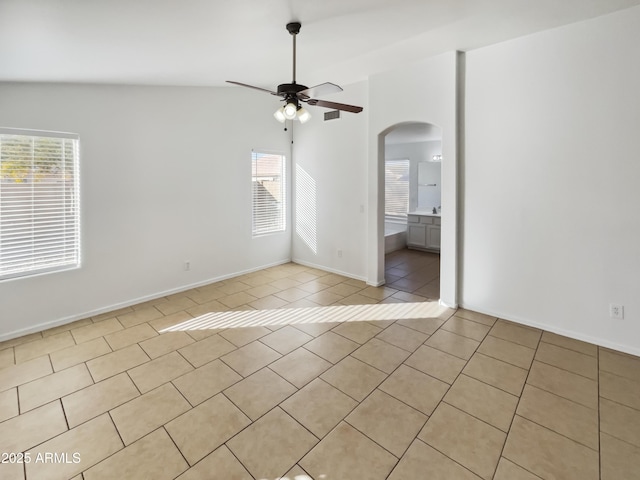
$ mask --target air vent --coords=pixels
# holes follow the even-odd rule
[[[339,110],[335,110],[333,111],[325,112],[324,115],[324,120],[326,121],[340,118],[340,112]]]

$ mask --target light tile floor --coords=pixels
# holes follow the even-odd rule
[[[640,362],[639,358],[462,309],[453,311],[428,300],[437,296],[437,255],[402,250],[387,257],[387,287],[371,288],[362,282],[293,264],[278,266],[6,342],[0,348],[0,479],[288,479],[292,480],[371,479],[624,480],[640,479]]]

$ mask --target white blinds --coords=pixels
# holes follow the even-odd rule
[[[393,217],[406,218],[408,210],[409,200],[409,159],[402,159],[398,160],[385,160],[385,217]]]
[[[286,196],[285,159],[284,155],[252,152],[252,235],[257,236],[286,230]]]
[[[0,279],[75,267],[79,265],[79,157],[77,136],[63,133],[0,129]]]

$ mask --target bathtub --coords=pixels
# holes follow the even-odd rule
[[[406,247],[406,233],[407,225],[393,222],[385,222],[385,254],[402,249]]]

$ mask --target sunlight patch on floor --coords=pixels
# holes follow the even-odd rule
[[[412,319],[437,317],[449,309],[434,302],[424,302],[335,306],[263,310],[217,312],[208,313],[164,329],[160,333],[179,331],[199,330],[277,325],[289,325],[315,323]]]

